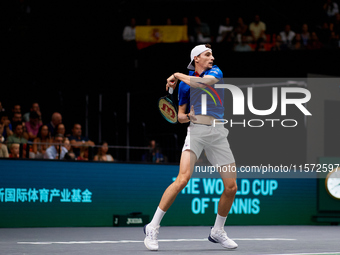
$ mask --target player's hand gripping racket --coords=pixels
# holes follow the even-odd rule
[[[162,116],[170,123],[172,124],[176,124],[178,121],[177,107],[176,106],[174,103],[173,96],[173,88],[169,87],[169,91],[168,89],[169,94],[167,96],[161,97],[158,101],[158,107]]]

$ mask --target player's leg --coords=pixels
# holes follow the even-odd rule
[[[214,226],[211,230],[210,234],[208,238],[211,242],[219,243],[225,248],[237,248],[237,244],[229,238],[224,230],[226,219],[232,205],[237,190],[236,179],[236,171],[235,160],[230,148],[227,138],[229,131],[222,126],[218,125],[218,126],[211,129],[210,140],[207,140],[207,144],[205,150],[207,157],[211,164],[214,165],[221,166],[219,169],[221,177],[223,181],[224,186],[224,190],[221,195],[220,200],[218,206],[218,211],[215,222]]]
[[[224,171],[220,174],[224,185],[224,190],[220,198],[218,206],[218,211],[215,222],[214,226],[211,230],[211,232],[208,239],[213,242],[219,243],[225,248],[234,249],[239,246],[231,239],[227,235],[224,229],[224,227],[227,217],[232,205],[237,191],[236,176],[236,167],[235,163],[231,163],[233,164],[226,165],[220,168]]]
[[[144,227],[144,231],[146,235],[144,242],[145,246],[150,250],[158,250],[158,243],[157,236],[159,231],[160,223],[165,213],[170,207],[174,201],[179,192],[186,186],[191,177],[194,167],[197,158],[195,153],[189,150],[183,151],[181,156],[179,173],[176,179],[164,192],[158,207],[155,213],[151,222]]]
[[[179,173],[176,179],[165,191],[160,202],[159,207],[162,211],[166,212],[170,207],[174,201],[179,192],[183,189],[184,189],[190,179],[193,172],[194,167],[195,163],[197,160],[195,153],[189,150],[187,150],[182,152],[182,154],[180,162],[180,168]]]
[[[232,205],[237,191],[236,176],[236,167],[235,163],[231,163],[233,164],[226,165],[222,167],[222,171],[227,171],[221,173],[221,177],[223,181],[224,186],[224,190],[220,198],[220,200],[218,206],[218,214],[223,217],[227,217]]]

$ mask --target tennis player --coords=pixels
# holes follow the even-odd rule
[[[231,169],[220,174],[224,185],[224,191],[220,198],[218,206],[218,212],[214,225],[211,229],[208,240],[215,243],[220,243],[224,248],[233,249],[239,247],[233,240],[228,237],[224,229],[225,223],[236,194],[237,188],[236,180],[235,161],[227,140],[228,130],[222,125],[215,125],[216,119],[223,119],[224,115],[223,101],[224,97],[223,89],[215,89],[213,85],[222,79],[223,75],[221,70],[217,66],[213,64],[214,59],[210,44],[195,46],[191,52],[191,60],[188,66],[189,75],[176,72],[167,79],[166,89],[173,88],[174,90],[179,79],[179,99],[178,122],[183,123],[190,122],[182,152],[180,162],[179,173],[176,179],[165,191],[151,222],[144,227],[144,231],[146,235],[144,242],[145,246],[150,250],[158,250],[158,235],[161,220],[174,201],[179,192],[186,186],[192,175],[195,163],[200,156],[203,149],[210,163],[215,166],[220,166],[220,169]],[[211,97],[207,97],[206,114],[201,114],[201,95],[206,93],[207,90],[214,91],[212,94],[219,98],[219,104],[216,104]]]

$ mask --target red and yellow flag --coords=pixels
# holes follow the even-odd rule
[[[136,41],[139,49],[150,45],[156,43],[167,43],[184,42],[188,42],[187,26],[183,25],[181,26],[169,25],[163,26],[136,26]]]

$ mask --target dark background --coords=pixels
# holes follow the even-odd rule
[[[38,101],[43,115],[43,120],[47,123],[54,110],[62,113],[64,122],[69,133],[73,122],[81,122],[84,131],[85,119],[86,95],[89,96],[89,138],[98,144],[99,94],[102,94],[103,109],[102,114],[102,140],[106,140],[111,145],[127,145],[126,100],[128,91],[131,97],[130,136],[130,146],[146,146],[149,139],[155,138],[171,162],[177,162],[186,133],[186,125],[170,125],[160,115],[156,106],[158,98],[166,94],[164,90],[166,78],[174,72],[187,72],[190,50],[196,45],[191,43],[157,44],[138,51],[131,50],[122,40],[123,27],[128,24],[131,17],[136,17],[138,25],[144,25],[146,18],[150,17],[154,25],[164,25],[167,17],[172,18],[174,24],[180,24],[183,17],[191,19],[197,14],[210,25],[212,34],[216,36],[218,27],[228,15],[234,22],[240,15],[248,25],[255,14],[260,14],[261,18],[266,24],[268,33],[279,33],[287,22],[292,25],[292,30],[299,32],[303,23],[307,22],[312,30],[317,29],[324,18],[322,7],[324,1],[221,1],[114,1],[97,3],[75,2],[2,1],[1,13],[2,61],[0,99],[5,109],[10,110],[13,104],[19,102],[24,113],[28,111],[31,102]],[[215,61],[226,77],[307,77],[308,73],[331,75],[339,75],[340,51],[327,49],[311,51],[267,52],[250,52],[246,53],[229,51],[224,45],[212,43]],[[305,161],[306,141],[306,131],[303,125],[303,117],[300,112],[292,113],[302,125],[288,131],[279,128],[271,129],[264,128],[256,129],[231,128],[229,140],[237,161],[241,164],[276,163],[292,163]],[[126,161],[125,150],[110,150],[115,159]],[[130,160],[139,161],[142,151],[131,150]],[[28,7],[31,13],[26,13]]]

